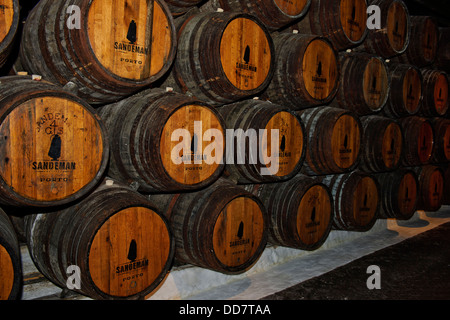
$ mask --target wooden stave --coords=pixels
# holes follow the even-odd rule
[[[439,35],[438,46],[436,54],[436,58],[432,67],[436,69],[445,71],[446,73],[450,73],[450,50],[449,46],[450,40],[449,42],[450,28],[448,27],[439,27]]]
[[[169,69],[175,57],[176,49],[175,30],[171,14],[167,14],[172,34],[171,50],[167,62],[159,73],[142,81],[133,81],[115,75],[100,64],[89,45],[89,39],[84,23],[85,15],[89,10],[90,4],[86,0],[65,1],[56,6],[50,1],[43,0],[33,9],[25,25],[20,51],[20,56],[24,69],[30,73],[39,74],[50,81],[64,86],[68,85],[71,90],[90,103],[95,105],[115,102],[151,85],[161,78]],[[67,6],[76,5],[80,7],[82,14],[82,29],[73,31],[66,28],[66,16]],[[157,0],[165,13],[169,13],[166,3]]]
[[[241,129],[245,131],[249,129],[254,129],[258,132],[259,129],[263,129],[271,117],[281,112],[286,112],[297,118],[303,134],[302,145],[302,154],[293,170],[287,175],[280,177],[274,175],[268,176],[261,175],[260,170],[261,164],[255,165],[247,163],[242,165],[238,164],[232,164],[226,163],[226,173],[234,179],[240,184],[271,182],[281,181],[290,179],[296,175],[300,170],[306,155],[306,137],[304,125],[290,109],[282,106],[265,101],[255,100],[244,100],[218,109],[225,120],[227,129]],[[248,154],[248,146],[246,143],[246,154]]]
[[[413,216],[416,211],[419,198],[419,183],[417,175],[415,171],[409,168],[402,167],[391,173],[376,173],[372,176],[377,180],[381,187],[381,203],[379,217],[381,219],[386,219],[393,218],[399,220],[409,220]],[[402,178],[407,174],[413,175],[416,185],[416,196],[411,211],[405,214],[402,213],[399,207],[398,198],[399,189],[398,188]]]
[[[352,165],[347,168],[340,168],[334,161],[330,162],[326,160],[332,158],[332,155],[325,155],[321,153],[321,150],[327,150],[331,153],[331,147],[330,143],[332,134],[331,125],[324,126],[318,125],[318,122],[332,124],[336,122],[336,120],[345,115],[353,118],[358,126],[359,130],[359,141],[361,141],[362,135],[362,126],[359,118],[350,111],[332,107],[325,106],[323,107],[319,107],[307,109],[297,112],[298,115],[305,125],[306,132],[310,135],[307,140],[307,151],[304,164],[301,170],[302,173],[313,176],[348,172],[356,169],[360,161],[361,155],[361,147],[359,147],[358,153]],[[316,131],[325,128],[327,134],[320,138],[320,134]],[[322,147],[324,143],[326,147]]]
[[[298,34],[281,33],[273,35],[274,44],[277,57],[274,74],[270,83],[263,93],[262,98],[290,108],[293,110],[299,110],[329,104],[335,97],[339,88],[339,80],[340,68],[337,53],[328,39],[320,36],[305,34]],[[305,86],[302,75],[302,58],[299,62],[298,56],[304,54],[310,43],[317,40],[323,41],[329,45],[334,52],[337,64],[337,73],[334,87],[330,92],[328,96],[323,99],[317,99],[311,96]],[[299,73],[299,78],[291,76]]]
[[[0,248],[3,248],[6,252],[11,260],[12,267],[13,271],[12,285],[8,297],[1,297],[2,299],[7,300],[19,300],[21,296],[23,283],[22,265],[20,249],[19,245],[19,241],[13,226],[10,219],[6,213],[0,208]],[[3,278],[2,283],[6,282]]]
[[[450,119],[441,117],[430,118],[433,125],[435,133],[435,149],[434,147],[431,163],[436,164],[445,164],[450,162]]]
[[[382,111],[382,114],[388,117],[395,118],[399,118],[417,115],[420,111],[423,99],[423,76],[421,70],[417,67],[410,65],[406,64],[390,63],[388,66],[391,82],[391,88],[389,97],[385,107]],[[404,100],[397,92],[403,92],[403,87],[406,75],[409,70],[413,70],[420,79],[420,97],[416,107],[413,111],[408,110],[407,106]]]
[[[8,186],[3,179],[0,179],[0,202],[8,205],[12,205],[18,207],[54,207],[67,204],[78,200],[93,190],[103,177],[109,163],[109,155],[110,143],[106,133],[106,128],[94,109],[87,103],[76,96],[47,81],[33,81],[30,76],[9,76],[0,78],[2,85],[2,98],[0,98],[0,102],[3,106],[0,109],[0,124],[8,114],[16,107],[30,99],[35,98],[48,96],[55,97],[67,98],[79,104],[96,119],[100,129],[103,140],[103,154],[100,167],[94,178],[81,189],[77,192],[63,199],[54,201],[39,201],[27,198],[17,193]]]
[[[335,230],[343,230],[357,232],[365,232],[371,230],[378,218],[380,205],[380,187],[378,183],[371,174],[364,173],[357,171],[353,171],[351,172],[342,174],[326,175],[321,178],[322,183],[323,183],[329,187],[334,200],[334,205],[335,211],[332,228]],[[354,217],[354,213],[349,205],[354,197],[356,190],[354,188],[356,183],[362,181],[362,179],[371,179],[377,190],[377,206],[368,222],[364,224],[360,224]]]
[[[435,140],[433,127],[429,119],[417,116],[413,116],[400,119],[399,118],[399,122],[403,129],[405,139],[405,145],[404,153],[402,159],[402,166],[409,167],[428,164],[431,160],[432,151],[434,148]],[[423,142],[422,141],[418,141],[419,137],[419,129],[422,124],[430,128],[433,133],[433,136],[428,138],[427,144],[432,144],[430,154],[425,161],[421,160],[418,149],[419,148],[418,144]],[[412,136],[412,141],[408,141]]]
[[[174,17],[177,17],[184,14],[190,10],[192,8],[194,8],[199,5],[204,1],[202,0],[184,0],[180,1],[174,0],[165,0],[166,3],[171,12]]]
[[[307,13],[312,2],[311,0],[306,0],[305,6],[301,12],[295,15],[290,15],[282,11],[275,2],[274,0],[265,0],[261,1],[249,0],[242,1],[232,0],[210,0],[201,5],[200,11],[205,12],[213,12],[219,9],[227,11],[241,11],[256,16],[267,28],[271,32],[272,32],[282,29],[292,23],[303,18]]]
[[[256,17],[249,14],[238,12],[195,12],[185,19],[182,19],[177,28],[178,32],[178,50],[176,59],[170,75],[170,84],[175,84],[178,91],[195,97],[215,107],[218,107],[260,94],[269,84],[273,76],[274,54],[274,47],[271,35],[266,28]],[[256,23],[266,35],[271,53],[270,69],[263,83],[256,88],[251,90],[240,90],[232,84],[225,74],[219,58],[220,54],[216,55],[216,51],[219,51],[221,37],[217,36],[224,30],[229,22],[239,18],[248,19]],[[210,50],[203,51],[202,61],[197,59],[202,48],[214,48]],[[206,37],[201,33],[206,29]],[[201,68],[202,65],[207,67]]]
[[[172,231],[168,222],[164,216],[160,215],[153,203],[140,194],[119,182],[106,177],[94,192],[75,205],[59,207],[56,211],[49,211],[27,215],[24,218],[26,241],[32,260],[39,272],[55,285],[62,288],[66,288],[67,276],[67,269],[71,264],[81,268],[81,289],[72,289],[76,292],[96,300],[135,300],[142,299],[150,293],[155,291],[164,279],[172,266],[174,255],[174,243]],[[148,209],[159,215],[165,226],[170,240],[169,255],[156,280],[143,290],[132,295],[124,296],[109,295],[96,286],[89,271],[89,256],[93,238],[105,222],[121,210],[135,207],[140,207]],[[111,198],[115,199],[111,203]]]
[[[332,224],[334,216],[334,203],[329,188],[318,179],[300,173],[291,179],[287,181],[276,183],[245,185],[246,189],[259,197],[266,207],[269,214],[268,239],[268,243],[285,247],[310,251],[316,250],[322,246],[327,239],[332,229]],[[321,237],[311,244],[306,243],[299,237],[296,226],[296,214],[302,199],[307,191],[317,186],[323,188],[326,192],[330,201],[330,211],[329,222]]]
[[[250,270],[259,259],[266,247],[268,234],[268,215],[266,209],[260,199],[242,187],[238,186],[224,178],[220,179],[210,186],[202,190],[188,193],[170,194],[152,194],[148,197],[168,219],[172,228],[176,244],[175,263],[182,265],[190,264],[229,275],[237,275]],[[255,202],[261,210],[264,224],[262,237],[254,254],[241,264],[237,266],[230,266],[223,263],[217,257],[212,243],[213,227],[211,222],[217,221],[221,209],[238,197],[248,198]]]
[[[363,129],[363,140],[362,145],[361,160],[358,167],[362,172],[370,173],[394,171],[398,169],[401,165],[402,161],[404,147],[404,135],[401,127],[397,120],[376,115],[374,116],[366,116],[360,118]],[[397,146],[395,154],[400,154],[398,161],[396,161],[392,167],[388,167],[384,161],[382,151],[383,139],[383,135],[390,125],[395,125],[401,133],[401,146],[399,149],[396,143],[395,145]]]
[[[120,181],[137,187],[140,192],[146,193],[192,191],[206,187],[216,181],[220,176],[225,166],[223,160],[213,175],[205,180],[193,185],[179,183],[169,176],[161,161],[160,155],[152,155],[151,150],[158,150],[157,145],[165,123],[160,119],[169,119],[174,112],[186,105],[193,104],[205,107],[215,115],[225,129],[225,125],[222,118],[218,112],[202,101],[176,92],[167,92],[158,88],[143,91],[117,103],[104,106],[99,109],[99,113],[104,121],[111,138],[111,157],[108,175]],[[131,109],[127,109],[127,104],[133,105]]]
[[[391,82],[387,64],[382,58],[374,55],[360,52],[353,52],[351,53],[343,52],[339,54],[341,70],[339,89],[335,98],[330,105],[336,107],[350,110],[360,116],[375,114],[383,111],[388,100],[391,90],[390,82]],[[364,81],[364,73],[368,65],[372,59],[380,62],[386,72],[386,80],[380,89],[385,91],[384,96],[377,107],[373,108],[368,104],[365,98],[363,83]],[[357,88],[357,92],[354,92],[355,88]]]

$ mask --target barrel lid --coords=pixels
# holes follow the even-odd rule
[[[269,163],[266,167],[277,177],[282,177],[291,175],[296,169],[301,167],[299,165],[304,157],[305,143],[305,136],[303,127],[301,124],[299,119],[292,113],[286,111],[282,111],[277,113],[270,119],[265,127],[265,132],[267,133],[262,140],[262,152],[264,163]],[[278,144],[279,148],[275,150],[277,165],[273,165],[269,160],[274,157],[272,151],[272,130],[277,130],[278,134]]]
[[[15,19],[15,14],[16,16],[18,11],[17,4],[12,0],[0,0],[0,21],[3,23],[0,23],[0,43],[6,38],[15,25],[18,25],[18,21],[17,16]]]
[[[355,165],[359,157],[361,140],[361,126],[357,119],[352,114],[345,113],[336,120],[332,133],[331,143],[333,159],[338,167],[344,169],[348,169]]]
[[[335,93],[338,86],[339,78],[338,58],[336,52],[330,42],[322,38],[316,38],[310,42],[304,53],[301,72],[304,84],[308,94],[315,100],[327,100]]]
[[[429,121],[426,120],[421,122],[417,138],[417,146],[418,150],[417,150],[420,162],[424,164],[430,160],[434,146],[434,131],[432,125]]]
[[[326,237],[329,231],[333,215],[332,211],[333,209],[331,196],[328,189],[323,184],[315,184],[306,191],[301,200],[297,212],[296,228],[300,241],[305,245],[314,247],[322,243]]]
[[[407,48],[409,43],[410,31],[410,24],[409,13],[405,4],[401,1],[394,0],[389,7],[387,17],[387,33],[389,42],[391,46],[396,53],[403,53]]]
[[[381,152],[384,164],[389,169],[395,169],[400,162],[402,154],[403,146],[403,136],[401,126],[395,122],[391,122],[385,129],[383,136],[382,143],[382,147]]]
[[[222,265],[238,270],[242,267],[247,267],[259,257],[259,252],[262,252],[261,248],[265,246],[265,238],[266,230],[264,213],[259,203],[249,196],[239,196],[228,202],[218,216],[214,225],[213,238],[213,247],[215,255]]]
[[[114,1],[114,5],[101,0],[92,0],[89,6],[87,18],[87,28],[90,45],[96,58],[106,70],[119,79],[138,82],[148,82],[160,77],[169,67],[174,57],[176,42],[172,15],[166,5],[159,1],[147,1],[143,0],[135,1],[130,5],[129,1],[123,0]]]
[[[108,157],[108,147],[103,128],[97,116],[90,111],[90,107],[68,97],[58,94],[47,93],[30,98],[14,107],[5,117],[0,125],[0,177],[11,191],[14,197],[18,197],[25,202],[38,206],[62,204],[72,200],[87,192],[87,187],[95,184],[105,169]]]
[[[164,126],[160,140],[160,154],[163,165],[167,174],[175,181],[180,184],[187,185],[197,185],[209,179],[217,173],[223,163],[223,158],[225,147],[225,136],[221,121],[216,113],[212,109],[202,105],[196,104],[187,104],[178,108],[169,118]]]
[[[376,111],[380,110],[385,104],[388,98],[389,89],[389,85],[387,68],[384,62],[380,58],[376,57],[372,57],[367,64],[364,72],[363,79],[363,86],[364,98],[367,104],[371,110]]]
[[[375,180],[371,177],[366,175],[362,175],[361,178],[355,186],[354,192],[353,203],[353,215],[354,221],[358,227],[367,227],[371,226],[377,212],[379,204],[380,198],[378,190],[378,186]]]
[[[273,46],[271,36],[259,21],[254,17],[249,15],[241,14],[234,17],[226,26],[222,34],[220,42],[220,56],[222,68],[229,82],[238,89],[244,91],[248,91],[262,89],[263,84],[268,84],[270,73],[273,67]]]
[[[398,209],[401,215],[405,217],[410,217],[416,211],[418,198],[418,193],[419,189],[417,177],[415,173],[410,171],[406,171],[403,176],[398,187]]]
[[[6,248],[0,244],[0,280],[1,278],[0,285],[0,300],[8,300],[12,292],[15,278],[14,266],[10,255]]]
[[[366,0],[340,0],[340,20],[345,34],[348,39],[354,43],[358,43],[362,41],[367,33],[367,5]]]
[[[172,246],[171,235],[164,219],[152,209],[138,206],[124,209],[111,216],[99,229],[93,238],[88,257],[89,275],[96,287],[105,295],[122,298],[142,294],[147,294],[158,286],[164,277],[172,258]]]
[[[412,65],[406,72],[403,79],[403,99],[404,105],[409,114],[416,114],[420,107],[420,103],[422,99],[422,77],[420,72],[421,71],[414,67]]]
[[[435,83],[434,90],[434,104],[436,112],[441,116],[445,115],[447,113],[449,106],[449,84],[447,75],[443,72],[441,72],[437,75],[437,79]]]

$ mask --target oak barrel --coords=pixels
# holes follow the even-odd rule
[[[379,7],[381,11],[380,17],[381,19],[381,25],[379,30],[372,30],[368,34],[365,40],[358,49],[370,53],[375,54],[387,59],[401,54],[405,52],[409,44],[411,35],[411,24],[409,10],[403,0],[375,0],[370,3]]]
[[[377,181],[371,175],[358,172],[353,170],[352,172],[343,174],[329,175],[325,176],[321,181],[328,186],[333,197],[334,201],[334,209],[335,211],[333,223],[333,228],[339,230],[355,231],[362,232],[370,230],[372,228],[378,217],[380,201],[380,188]]]
[[[450,73],[450,27],[439,27],[439,33],[438,46],[434,63],[434,68],[436,69],[445,71],[446,73]]]
[[[271,31],[275,31],[280,29],[295,21],[303,18],[308,11],[310,6],[313,1],[309,0],[264,0],[260,1],[256,0],[210,0],[205,2],[199,9],[204,12],[209,11],[216,11],[220,9],[227,11],[245,12],[255,16]]]
[[[215,106],[231,103],[260,93],[269,83],[272,77],[274,60],[275,55],[271,36],[265,26],[254,16],[239,12],[206,12],[190,15],[181,25],[178,32],[178,52],[171,75],[175,80],[176,90],[193,96]]]
[[[337,107],[350,110],[360,116],[374,114],[382,110],[386,104],[390,91],[390,81],[386,64],[382,58],[370,54],[353,52],[351,53],[344,52],[339,54],[340,72],[340,76],[339,89],[336,96],[331,105]]]
[[[450,165],[442,165],[442,168],[444,176],[444,185],[442,201],[442,205],[450,205]]]
[[[332,196],[328,187],[316,179],[302,174],[298,174],[290,180],[278,183],[274,183],[250,185],[244,187],[259,197],[265,205],[269,214],[269,243],[286,247],[311,251],[319,248],[326,240],[331,230],[334,213],[334,206]]]
[[[378,181],[380,188],[380,207],[379,218],[384,219],[394,218],[400,220],[409,220],[416,211],[419,198],[420,195],[419,184],[416,172],[413,170],[405,168],[400,168],[392,172],[381,173],[377,173],[372,176]]]
[[[363,137],[361,145],[361,159],[359,165],[359,170],[366,172],[377,172],[392,171],[396,169],[400,166],[403,154],[404,142],[402,127],[396,120],[376,115],[360,117],[363,130]]]
[[[4,66],[12,50],[14,44],[19,32],[20,11],[19,0],[1,0],[0,3],[0,68]]]
[[[168,92],[159,88],[145,90],[119,102],[99,108],[99,113],[107,128],[111,141],[111,159],[108,175],[130,185],[134,185],[139,191],[148,192],[170,192],[192,190],[202,188],[218,179],[224,167],[223,157],[225,148],[225,126],[219,113],[207,104],[201,101],[176,92]]]
[[[73,290],[93,299],[103,300],[124,299],[141,299],[157,288],[164,279],[172,264],[174,255],[174,244],[172,232],[166,218],[160,214],[151,202],[143,196],[107,177],[96,190],[80,202],[57,211],[25,216],[25,228],[30,255],[39,271],[56,285],[65,288],[70,280],[68,276],[74,272],[67,271],[70,266],[77,266],[80,270],[80,287]]]
[[[314,34],[327,37],[338,51],[342,51],[360,45],[364,41],[368,33],[367,24],[368,15],[367,10],[368,5],[366,0],[313,0],[311,4],[310,8],[306,16],[291,27],[290,30],[298,30],[299,33],[306,34]]]
[[[449,99],[449,82],[448,75],[444,71],[431,69],[422,69],[423,81],[424,88],[423,89],[423,102],[419,112],[422,116],[429,117],[440,117],[444,116],[448,113],[450,100]]]
[[[418,67],[423,67],[432,65],[435,61],[438,47],[439,33],[438,25],[436,19],[430,16],[410,16],[411,28],[411,34],[410,41],[407,48],[404,53],[396,57],[395,60],[405,64],[414,65]]]
[[[441,208],[443,200],[444,182],[444,173],[442,169],[438,166],[430,165],[426,165],[414,168],[418,177],[420,191],[419,194],[420,194],[418,203],[417,208],[418,210],[433,211],[437,211]]]
[[[0,300],[16,300],[20,299],[23,284],[22,265],[19,244],[19,242],[10,219],[4,211],[0,208]]]
[[[300,118],[304,123],[307,136],[307,150],[304,164],[301,171],[309,175],[318,175],[340,173],[351,171],[355,169],[360,161],[360,157],[362,136],[362,126],[358,116],[350,111],[342,109],[326,106],[302,110],[297,112]]]
[[[431,161],[432,163],[437,164],[441,163],[444,164],[450,162],[450,119],[441,117],[437,117],[431,119],[435,134],[435,145]]]
[[[402,127],[405,140],[404,147],[405,145],[402,161],[402,166],[415,166],[424,165],[430,163],[435,143],[435,135],[433,126],[430,119],[414,116],[403,118],[398,120]]]
[[[239,183],[251,183],[272,182],[290,179],[299,172],[304,160],[306,152],[306,137],[304,125],[296,115],[288,108],[265,101],[251,99],[242,101],[220,108],[219,111],[223,117],[227,128],[227,149],[226,166],[226,170],[231,177]],[[234,135],[228,134],[229,129]]]
[[[87,103],[76,96],[63,90],[59,86],[43,81],[34,81],[29,76],[12,76],[0,78],[1,95],[0,100],[0,167],[0,202],[10,205],[44,207],[65,204],[76,200],[90,192],[101,179],[107,167],[109,156],[109,141],[103,123],[93,108]]]
[[[278,104],[289,107],[294,110],[298,110],[325,104],[329,103],[335,96],[339,87],[339,81],[340,69],[337,53],[330,42],[326,38],[314,35],[293,34],[285,33],[279,33],[272,36],[274,41],[276,54],[275,71],[272,80],[262,96],[264,98]]]
[[[417,115],[420,110],[423,98],[423,78],[421,70],[413,65],[393,63],[388,63],[388,69],[390,81],[390,93],[386,104],[381,113],[388,117],[395,118],[407,117],[410,116]]]
[[[115,102],[153,84],[167,72],[175,58],[176,48],[176,36],[172,15],[164,2],[157,0],[117,0],[112,3],[100,0],[67,0],[55,2],[50,0],[43,0],[38,3],[29,16],[25,25],[21,44],[20,57],[24,69],[30,73],[42,75],[45,79],[63,86],[68,85],[73,92],[92,104],[101,104]],[[76,24],[78,11],[75,6],[80,9],[80,25]]]
[[[200,191],[177,194],[153,194],[148,197],[170,221],[176,242],[176,249],[175,258],[178,263],[195,265],[226,274],[239,274],[249,270],[260,257],[267,243],[267,231],[268,219],[266,209],[258,198],[244,189],[222,178],[212,185]]]

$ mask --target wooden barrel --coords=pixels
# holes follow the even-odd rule
[[[449,81],[448,76],[445,72],[438,70],[426,69],[422,69],[424,89],[423,98],[423,102],[419,112],[422,115],[428,117],[440,117],[444,116],[448,113],[449,107]]]
[[[172,74],[175,81],[177,90],[194,96],[212,105],[217,106],[237,101],[260,93],[269,83],[273,75],[274,53],[272,38],[263,24],[255,17],[246,13],[234,12],[208,12],[190,15],[180,27],[178,39],[178,51]]]
[[[159,88],[146,90],[119,102],[101,107],[99,113],[103,120],[111,138],[111,159],[108,175],[127,184],[134,185],[139,191],[148,192],[186,191],[202,188],[218,179],[224,167],[223,157],[225,148],[225,126],[222,118],[217,111],[201,101],[179,93],[165,91]]]
[[[57,211],[25,216],[25,227],[30,255],[39,271],[57,286],[67,289],[68,278],[73,272],[67,271],[70,266],[78,266],[80,273],[81,287],[72,289],[92,299],[106,300],[121,299],[141,299],[158,287],[164,279],[172,264],[175,250],[171,229],[165,217],[159,214],[152,203],[143,196],[107,177],[94,192],[80,202]]]
[[[10,54],[18,33],[20,17],[20,8],[18,0],[1,0],[0,3],[0,68],[5,64]]]
[[[182,15],[190,10],[190,9],[195,7],[203,2],[203,0],[164,0],[173,16],[177,17],[178,16]]]
[[[361,159],[359,165],[359,169],[364,172],[377,172],[392,171],[396,169],[400,166],[403,153],[404,140],[402,128],[396,120],[376,115],[372,115],[370,116],[362,117],[360,118],[363,130],[363,137],[361,145]]]
[[[269,213],[269,242],[276,245],[310,251],[318,249],[326,240],[331,230],[334,213],[333,200],[328,187],[314,178],[299,174],[292,179],[279,183],[260,184],[252,185],[247,185],[244,187],[259,197],[263,202]]]
[[[278,30],[297,20],[303,18],[308,11],[312,0],[264,0],[260,1],[254,0],[209,0],[199,9],[204,12],[210,11],[217,11],[219,8],[226,11],[246,12],[255,16],[271,31]]]
[[[340,230],[363,232],[371,229],[378,218],[378,214],[380,202],[380,189],[377,181],[370,175],[354,171],[352,172],[343,174],[329,175],[322,178],[321,182],[328,186],[333,197],[334,201],[334,208],[335,212],[333,222],[333,229]]]
[[[336,49],[340,51],[360,45],[365,39],[368,33],[367,24],[368,15],[367,14],[367,7],[368,5],[366,0],[316,0],[311,2],[310,8],[306,16],[291,27],[290,30],[297,30],[303,34],[314,34],[324,36],[328,38]]]
[[[380,197],[381,203],[380,207],[379,218],[384,219],[393,218],[399,220],[409,220],[416,211],[419,197],[419,184],[417,176],[414,170],[403,168],[387,173],[378,173],[373,175],[380,185]]]
[[[341,71],[340,76],[339,89],[336,96],[331,105],[337,107],[348,109],[361,116],[377,113],[383,109],[387,101],[390,91],[390,82],[386,63],[379,57],[368,54],[355,52],[351,53],[344,52],[339,55]]]
[[[318,175],[340,173],[354,170],[358,165],[360,158],[360,152],[362,137],[362,127],[359,118],[350,111],[326,106],[320,107],[312,108],[297,112],[304,124],[307,135],[307,150],[304,165],[300,171],[309,175]]]
[[[446,72],[446,73],[450,73],[450,27],[439,27],[439,33],[438,46],[435,59],[434,64],[435,69],[442,70]]]
[[[405,3],[401,0],[375,0],[370,3],[379,7],[381,11],[381,28],[368,33],[366,39],[358,49],[374,54],[378,55],[384,58],[391,58],[405,52],[409,44],[411,33],[411,25],[409,12]]]
[[[268,87],[265,91],[263,97],[275,103],[289,107],[294,110],[298,110],[310,107],[327,104],[334,98],[339,87],[339,77],[340,71],[338,57],[336,52],[331,44],[326,38],[313,35],[290,34],[286,33],[273,34],[277,58],[275,65],[275,70],[273,78]]]
[[[444,182],[444,172],[440,167],[432,165],[426,165],[424,166],[415,167],[415,170],[418,177],[420,191],[419,193],[420,195],[417,207],[418,210],[433,211],[437,211],[441,208],[443,200]]]
[[[1,93],[0,102],[0,169],[0,201],[8,205],[41,207],[61,205],[76,200],[90,192],[101,179],[108,163],[109,155],[109,140],[101,120],[94,109],[87,103],[57,86],[44,81],[34,81],[28,76],[13,76],[0,78]]]
[[[178,263],[195,265],[226,274],[238,274],[250,269],[259,258],[265,248],[267,241],[267,229],[268,221],[266,210],[258,198],[244,189],[224,179],[219,179],[216,183],[201,191],[178,194],[168,194],[150,195],[150,200],[154,202],[170,221],[176,242],[176,251],[175,258]]]
[[[441,163],[444,164],[450,162],[450,119],[440,117],[436,117],[431,119],[433,126],[435,134],[435,146],[434,148],[431,162],[437,164]]]
[[[450,165],[443,165],[442,168],[444,176],[444,185],[442,201],[442,205],[450,205]]]
[[[60,1],[56,4],[50,0],[45,0],[39,2],[30,15],[24,28],[20,57],[23,67],[30,73],[42,75],[47,80],[62,85],[68,85],[72,91],[90,103],[99,104],[115,102],[153,84],[168,71],[175,57],[176,49],[176,38],[172,15],[164,2],[157,0],[136,0],[132,1],[118,0],[113,3],[100,0],[68,0]],[[77,10],[72,6],[78,6],[80,10],[80,25],[76,26]]]
[[[388,66],[390,82],[390,93],[386,104],[381,113],[392,118],[398,118],[416,115],[419,111],[422,103],[423,95],[423,78],[421,70],[417,67],[410,65],[394,63],[390,63]]]
[[[219,111],[225,120],[227,130],[233,130],[233,136],[227,135],[227,152],[231,152],[226,158],[226,170],[232,179],[240,183],[251,183],[272,182],[289,179],[298,173],[303,163],[306,152],[306,138],[304,126],[298,117],[287,108],[265,101],[251,99],[235,103],[219,109]]]
[[[411,34],[410,41],[407,48],[404,53],[396,57],[395,60],[401,63],[413,65],[420,67],[430,66],[434,63],[438,47],[439,33],[438,25],[436,19],[430,16],[410,16],[411,28]]]
[[[402,159],[402,165],[407,166],[415,166],[424,165],[430,163],[435,143],[435,135],[432,123],[429,119],[415,116],[399,119],[399,122],[402,127],[405,141],[404,146],[404,153]]]
[[[21,294],[23,281],[21,255],[20,254],[19,242],[10,219],[2,209],[0,209],[0,300],[19,300]]]

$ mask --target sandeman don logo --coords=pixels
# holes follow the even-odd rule
[[[242,220],[239,225],[237,234],[236,235],[237,240],[233,241],[230,242],[230,247],[233,247],[243,245],[250,243],[250,239],[249,238],[245,239],[244,236],[244,224]]]
[[[114,49],[119,51],[136,53],[149,56],[150,52],[150,48],[149,47],[141,46],[137,44],[137,23],[133,19],[128,26],[126,40],[127,38],[128,42],[123,41],[121,42],[115,42],[114,45]]]
[[[257,72],[257,67],[253,65],[250,64],[250,60],[251,52],[250,48],[247,44],[245,51],[244,52],[243,62],[236,62],[236,68],[239,69],[246,70],[254,72]]]
[[[127,256],[127,260],[129,260],[129,262],[116,267],[116,274],[122,274],[131,272],[140,269],[146,268],[149,264],[149,263],[148,259],[144,258],[144,259],[137,260],[138,254],[138,249],[136,240],[132,240],[130,243],[128,252]]]

